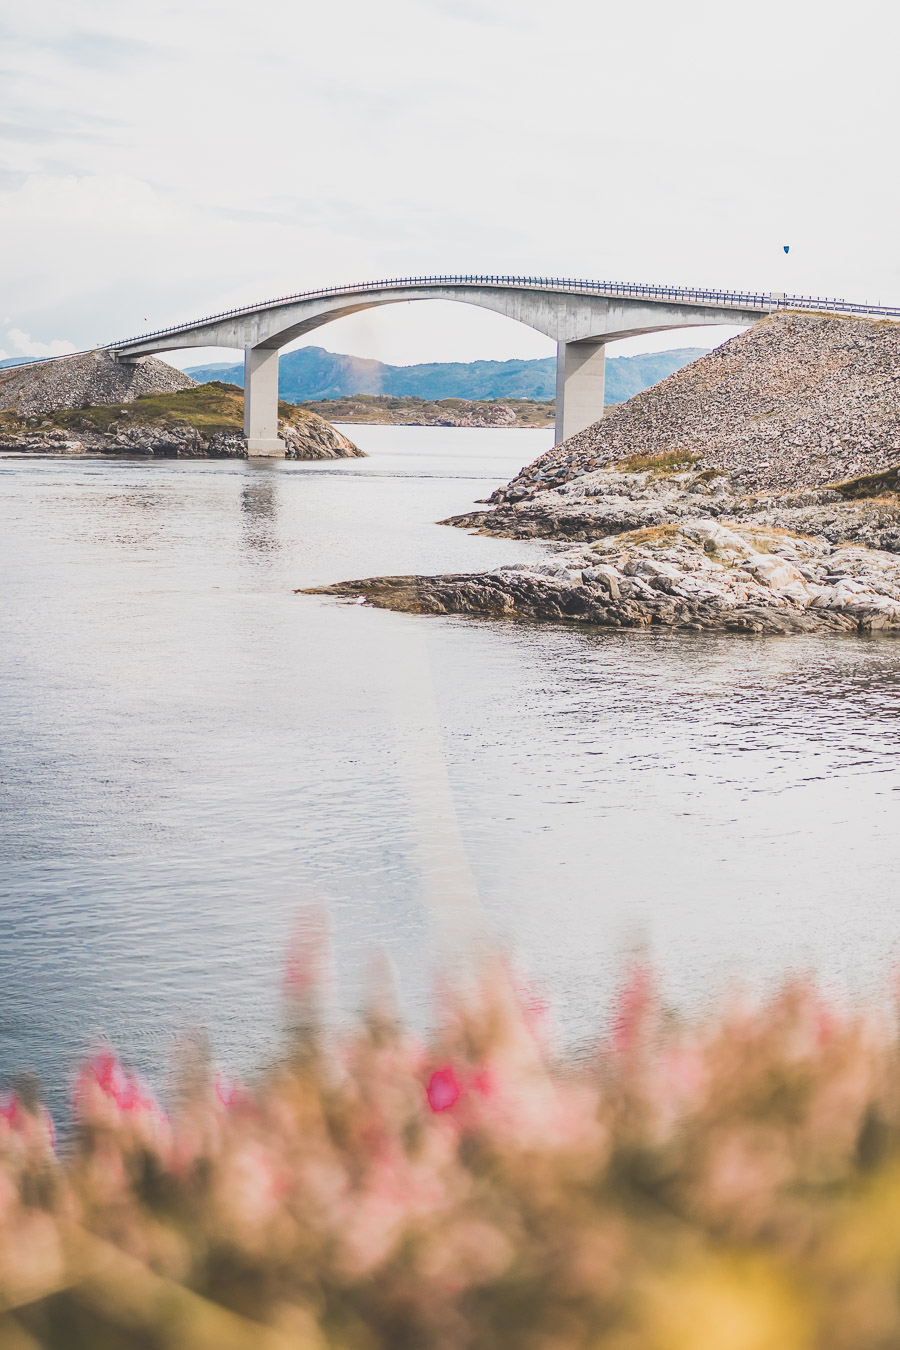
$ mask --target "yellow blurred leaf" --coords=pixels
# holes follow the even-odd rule
[[[759,1256],[708,1255],[654,1281],[647,1290],[642,1316],[647,1350],[805,1350],[813,1344],[813,1319],[807,1303],[774,1264]]]

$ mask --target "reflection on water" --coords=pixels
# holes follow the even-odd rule
[[[94,1034],[109,1033],[135,1061],[157,1072],[172,1034],[199,1021],[209,1026],[220,1054],[241,1069],[270,1048],[278,1025],[279,969],[289,930],[310,903],[327,906],[334,939],[336,1000],[354,1007],[373,948],[389,953],[410,1015],[424,1015],[436,951],[482,924],[515,945],[524,966],[553,993],[565,1032],[576,1039],[602,1008],[625,953],[649,949],[678,998],[689,1001],[736,972],[757,980],[808,967],[851,994],[885,978],[900,940],[896,891],[899,646],[888,640],[614,633],[397,615],[294,594],[295,588],[347,576],[488,567],[541,546],[471,537],[432,523],[482,497],[546,445],[547,433],[354,427],[372,459],[320,465],[0,459],[0,548],[4,593],[0,622],[2,865],[0,927],[0,1072],[29,1063],[58,1090],[68,1065]]]
[[[256,482],[252,480],[241,488],[240,503],[242,522],[244,527],[243,536],[249,547],[264,552],[276,550],[280,547],[278,536],[278,495],[279,481],[266,466],[258,463],[250,463],[247,470],[260,475]]]

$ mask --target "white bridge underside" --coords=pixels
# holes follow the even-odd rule
[[[119,360],[132,361],[168,350],[216,346],[245,350],[245,433],[251,455],[284,455],[284,445],[278,435],[277,405],[278,351],[288,343],[342,317],[384,305],[426,300],[452,301],[489,309],[525,324],[557,342],[556,442],[563,440],[598,420],[603,415],[605,343],[647,333],[697,326],[753,324],[774,308],[768,297],[730,297],[666,298],[593,293],[580,288],[580,283],[549,285],[497,281],[375,284],[283,300],[109,346]]]

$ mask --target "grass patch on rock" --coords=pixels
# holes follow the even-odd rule
[[[73,432],[107,432],[133,426],[189,426],[205,434],[227,431],[243,431],[244,391],[236,385],[215,381],[177,392],[147,394],[127,403],[100,404],[74,409],[61,409],[41,417],[33,416],[25,417],[11,410],[0,413],[0,424],[16,429],[52,427]],[[290,403],[279,401],[279,419],[299,427],[316,415]]]
[[[628,472],[646,472],[664,474],[689,468],[700,460],[701,456],[684,448],[679,448],[659,454],[635,454],[616,462],[614,466],[617,470]]]
[[[213,382],[178,392],[141,395],[132,402],[95,405],[79,409],[64,409],[48,415],[55,425],[71,430],[95,430],[107,433],[113,425],[186,425],[208,432],[243,429],[243,391],[236,386],[219,382]]]
[[[896,465],[875,473],[827,485],[830,489],[840,493],[845,500],[854,500],[866,498],[874,498],[890,495],[896,495],[900,490],[900,465]]]
[[[691,542],[682,539],[680,523],[667,523],[658,525],[643,527],[611,536],[616,546],[628,547],[627,545],[656,547],[669,545],[675,542]],[[595,550],[602,551],[608,546],[608,540],[602,540],[592,546]]]

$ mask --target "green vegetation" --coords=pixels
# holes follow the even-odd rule
[[[687,544],[681,534],[681,526],[677,523],[670,522],[657,525],[647,526],[617,534],[616,542],[623,547],[630,545],[638,546],[666,546],[676,542]],[[607,545],[603,540],[592,545],[592,550],[605,553]]]
[[[637,453],[619,461],[609,467],[626,472],[647,472],[665,474],[688,469],[701,459],[700,455],[682,448],[678,448],[655,455]]]
[[[24,417],[11,410],[0,412],[0,425],[17,430],[35,427],[52,427],[74,432],[109,432],[129,425],[190,426],[205,434],[243,429],[243,390],[235,385],[215,381],[173,393],[143,395],[130,403],[95,405],[86,408],[57,410],[42,417]],[[310,417],[309,413],[293,404],[279,402],[279,417],[298,426]]]
[[[841,482],[829,484],[829,488],[838,492],[847,500],[866,498],[875,498],[887,495],[894,495],[900,492],[900,464],[876,473]]]

